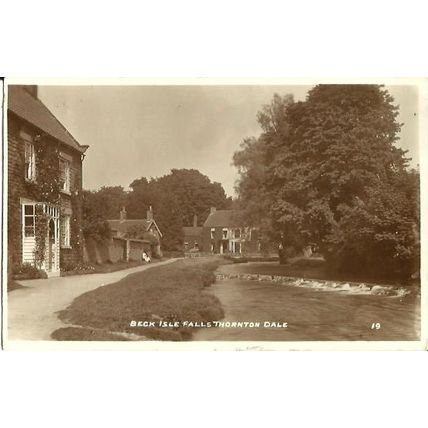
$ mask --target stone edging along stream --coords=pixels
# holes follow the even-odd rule
[[[352,294],[373,295],[400,297],[410,294],[410,290],[403,287],[384,286],[373,284],[346,282],[324,280],[306,279],[301,278],[275,275],[251,274],[246,273],[236,274],[228,274],[216,273],[216,280],[237,279],[257,281],[267,281],[276,283],[280,285],[294,286],[297,287],[311,288],[317,291],[334,291]]]

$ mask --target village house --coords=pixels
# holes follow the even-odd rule
[[[123,207],[119,215],[119,219],[106,220],[111,229],[113,238],[127,240],[126,247],[126,252],[125,259],[138,258],[134,255],[144,250],[153,257],[162,257],[161,243],[162,234],[154,218],[152,207],[147,210],[147,214],[145,219],[127,219],[127,213],[125,207]]]
[[[261,253],[262,249],[257,228],[246,226],[242,218],[242,213],[237,210],[218,210],[214,207],[212,207],[209,214],[202,227],[197,227],[197,219],[194,217],[194,222],[192,227],[183,227],[184,252],[197,251],[206,253],[240,255],[247,254],[256,254]]]
[[[203,227],[197,226],[197,217],[198,216],[194,215],[193,222],[193,226],[189,226],[183,227],[183,235],[184,251],[188,251],[191,250],[196,251],[200,251],[204,248],[203,237]]]
[[[43,270],[50,276],[58,276],[62,265],[81,262],[82,258],[83,239],[81,228],[82,163],[88,146],[79,144],[75,139],[43,103],[38,99],[37,86],[9,85],[8,90],[8,241],[9,266],[16,270],[24,263],[29,263]]]

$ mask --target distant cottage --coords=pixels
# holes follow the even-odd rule
[[[8,89],[8,243],[9,265],[16,268],[23,263],[36,265],[50,276],[58,276],[62,265],[66,263],[77,263],[82,260],[81,203],[82,179],[82,163],[88,146],[79,144],[62,124],[38,98],[38,86],[10,85]],[[49,156],[49,160],[43,162],[44,156]]]
[[[262,245],[259,238],[259,233],[257,228],[246,225],[242,218],[242,212],[237,210],[218,210],[214,207],[212,207],[208,216],[202,227],[197,227],[197,218],[194,217],[193,227],[183,227],[184,249],[185,252],[192,251],[198,251],[206,253],[239,255],[244,254],[253,254],[262,252]]]
[[[151,255],[160,257],[162,255],[161,248],[161,242],[162,234],[154,218],[152,207],[147,210],[147,214],[145,219],[127,219],[127,213],[125,207],[123,207],[119,215],[120,219],[107,220],[111,230],[113,238],[117,238],[130,239],[134,241],[140,241],[144,246],[148,248],[148,251]]]

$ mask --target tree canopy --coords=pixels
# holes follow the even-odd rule
[[[124,206],[126,201],[126,193],[122,186],[115,186],[107,187],[105,186],[96,191],[84,190],[82,200],[82,226],[85,237],[91,237],[98,240],[110,238],[111,233],[109,227],[105,220],[117,218],[122,206]]]
[[[270,105],[263,107],[257,117],[263,133],[258,137],[245,140],[233,158],[240,175],[237,190],[241,204],[247,208],[248,215],[258,218],[266,227],[266,233],[275,241],[298,248],[315,243],[333,268],[348,270],[369,270],[377,272],[406,275],[410,274],[418,257],[418,243],[419,217],[417,205],[419,174],[409,170],[405,152],[395,146],[401,126],[397,121],[398,110],[387,90],[377,85],[318,85],[309,92],[305,101],[295,103],[292,96],[275,95]]]
[[[168,249],[177,249],[181,247],[182,241],[182,227],[192,225],[195,214],[198,220],[198,225],[202,225],[209,213],[210,207],[214,206],[221,209],[230,207],[231,199],[227,197],[221,184],[212,181],[206,176],[194,169],[172,169],[170,173],[161,177],[148,180],[144,177],[133,181],[130,186],[132,190],[128,195],[127,208],[129,218],[144,218],[148,209],[152,206],[157,223],[164,235],[163,246]]]
[[[172,169],[170,173],[160,177],[154,178],[141,177],[133,181],[130,185],[131,190],[127,192],[121,187],[104,187],[97,191],[84,191],[84,217],[88,225],[87,230],[103,230],[104,220],[118,218],[121,207],[126,206],[127,218],[132,219],[146,218],[147,212],[151,206],[156,221],[163,234],[162,245],[164,249],[169,250],[180,249],[182,244],[182,226],[192,226],[195,214],[198,220],[198,225],[202,225],[207,217],[212,206],[222,209],[230,207],[231,199],[227,197],[221,184],[212,181],[206,176],[194,169]]]

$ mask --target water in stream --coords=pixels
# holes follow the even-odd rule
[[[261,328],[202,328],[194,333],[193,340],[206,341],[304,341],[360,340],[401,341],[419,340],[420,332],[420,297],[414,294],[401,297],[362,295],[352,295],[339,292],[317,290],[276,284],[268,281],[256,281],[237,279],[226,279],[218,281],[210,287],[210,292],[219,298],[225,311],[223,322],[245,321],[260,322]],[[261,327],[267,322],[287,323],[287,327],[269,328]]]

